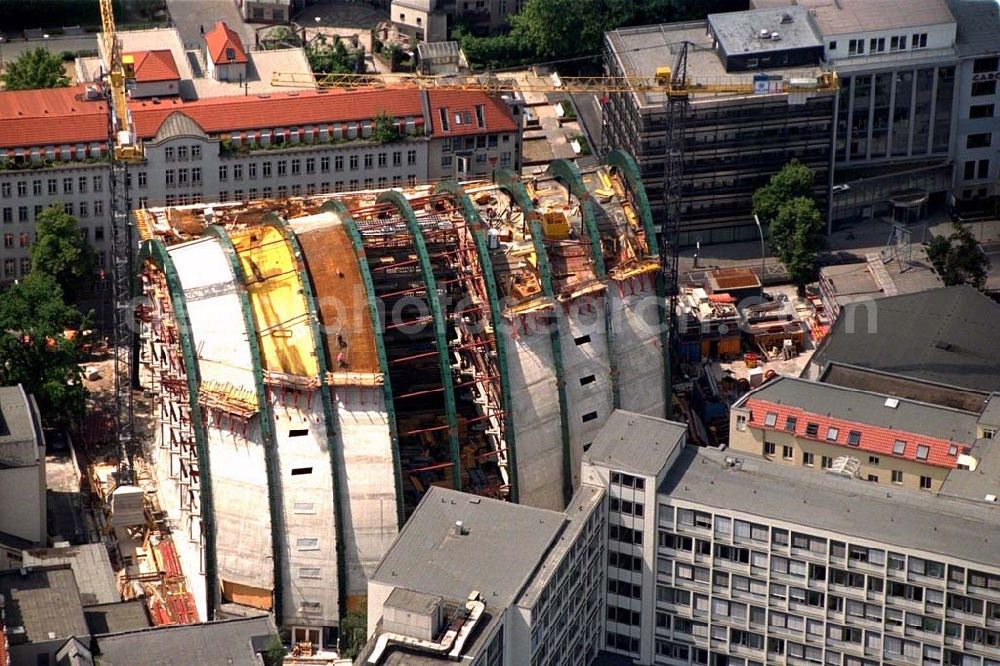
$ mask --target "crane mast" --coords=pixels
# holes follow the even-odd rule
[[[112,347],[114,356],[114,421],[118,460],[119,484],[133,483],[136,448],[134,438],[132,388],[136,382],[133,319],[130,315],[132,287],[133,239],[129,216],[131,207],[128,190],[128,164],[143,159],[142,148],[136,137],[127,103],[127,87],[135,78],[132,56],[124,56],[116,30],[111,0],[100,0],[104,54],[109,67],[105,77],[108,106],[108,135],[111,176],[110,186],[112,223],[111,244],[111,268],[113,311]]]

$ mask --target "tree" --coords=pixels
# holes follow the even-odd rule
[[[340,647],[341,656],[352,659],[358,655],[366,643],[367,631],[367,613],[366,604],[362,604],[358,610],[347,613],[340,625]]]
[[[286,652],[279,635],[271,635],[271,637],[262,654],[265,666],[282,666]]]
[[[71,329],[80,330],[86,323],[80,313],[63,301],[61,287],[51,275],[33,271],[27,278],[8,287],[0,296],[0,385],[22,384],[27,392],[32,393],[38,402],[43,419],[49,424],[66,425],[83,414],[86,401],[86,394],[79,365],[80,353],[77,337],[67,337],[64,332]]]
[[[38,215],[36,223],[36,241],[30,251],[33,272],[42,272],[52,276],[60,286],[68,301],[72,303],[92,283],[97,265],[96,256],[92,248],[82,235],[76,219],[66,213],[60,205],[53,205]]]
[[[599,53],[606,25],[604,14],[593,0],[527,0],[520,12],[511,18],[512,34],[536,56],[556,58],[595,53]]]
[[[398,140],[400,137],[398,126],[392,116],[387,111],[381,110],[373,120],[373,127],[370,139],[379,144],[392,142]]]
[[[761,223],[767,225],[769,244],[787,270],[790,278],[797,286],[800,294],[804,293],[805,285],[814,278],[819,254],[824,247],[823,222],[813,196],[814,172],[794,159],[770,179],[769,183],[756,191],[753,196],[753,213],[761,218]]]
[[[788,163],[775,175],[771,178],[768,184],[758,189],[752,197],[753,213],[759,216],[762,223],[769,224],[775,219],[782,204],[797,197],[813,198],[814,173],[810,168],[796,160],[792,160]]]
[[[64,74],[62,61],[60,57],[41,47],[23,52],[17,59],[8,63],[2,78],[7,90],[19,90],[64,87],[69,85],[70,81]]]
[[[797,287],[800,294],[804,294],[805,286],[815,278],[819,253],[824,248],[823,222],[820,213],[812,199],[805,197],[797,197],[782,204],[769,227],[769,238],[779,258],[785,267],[791,280]]]
[[[952,234],[947,237],[940,235],[933,236],[926,249],[928,257],[946,286],[969,284],[980,290],[984,289],[990,268],[990,261],[969,229],[955,221]]]
[[[313,71],[319,73],[325,73],[342,74],[363,71],[364,53],[361,49],[356,53],[351,53],[339,37],[335,38],[332,48],[328,43],[325,35],[321,34],[308,45],[306,49],[307,58]]]

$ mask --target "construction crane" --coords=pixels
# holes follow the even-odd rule
[[[521,81],[490,74],[464,77],[409,74],[309,74],[277,72],[272,75],[271,86],[282,86],[353,89],[403,88],[481,91],[493,95],[516,92],[550,92],[615,94],[650,93],[664,95],[667,120],[667,131],[664,166],[664,183],[662,203],[664,215],[661,231],[661,265],[669,296],[668,312],[672,342],[676,343],[676,313],[678,293],[679,235],[681,223],[682,176],[684,157],[684,135],[691,96],[699,95],[745,95],[759,93],[834,93],[840,88],[837,74],[831,71],[823,72],[814,78],[780,79],[759,74],[749,81],[745,77],[700,81],[689,80],[687,69],[689,48],[703,48],[688,42],[681,42],[673,66],[658,67],[653,77],[629,76],[598,76],[537,78]],[[758,88],[762,76],[764,89]]]
[[[127,103],[127,90],[135,81],[134,58],[122,54],[121,42],[117,34],[111,0],[99,0],[102,20],[102,38],[108,69],[104,76],[108,106],[108,134],[111,177],[110,187],[112,220],[111,267],[113,310],[112,346],[114,358],[115,434],[118,457],[119,485],[134,483],[133,460],[134,455],[132,386],[136,379],[133,364],[133,334],[129,312],[130,308],[133,252],[128,185],[128,164],[144,160],[141,143],[137,139]]]

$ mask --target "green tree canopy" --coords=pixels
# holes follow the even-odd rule
[[[951,235],[947,237],[940,235],[935,235],[927,245],[927,256],[947,287],[962,284],[970,284],[981,290],[985,287],[990,267],[990,261],[969,229],[956,221]]]
[[[306,54],[311,68],[315,73],[342,74],[364,71],[364,50],[359,50],[352,53],[340,38],[335,38],[331,47],[325,35],[321,34],[306,47]]]
[[[96,256],[92,248],[82,235],[76,219],[64,212],[61,206],[53,205],[38,215],[36,225],[36,240],[30,251],[32,263],[32,272],[42,272],[52,276],[59,285],[69,302],[75,302],[77,297],[91,284],[97,267]]]
[[[52,276],[33,271],[26,279],[10,286],[0,294],[0,385],[22,384],[27,391],[35,396],[44,421],[53,424],[66,424],[83,414],[86,398],[86,391],[82,383],[78,338],[67,339],[63,332],[68,329],[80,329],[85,323],[79,312],[64,303],[60,286]]]
[[[400,137],[398,126],[391,115],[387,111],[383,110],[377,114],[373,120],[373,127],[371,135],[371,140],[377,143],[387,143],[398,140]]]
[[[63,64],[61,58],[41,47],[23,52],[17,59],[7,63],[2,79],[7,90],[19,90],[62,87],[68,86],[70,82],[63,72]]]
[[[800,293],[804,293],[805,285],[815,278],[819,254],[825,245],[823,220],[813,200],[807,197],[797,197],[781,204],[775,217],[769,226],[769,238],[772,246],[785,267],[791,280],[798,288]]]
[[[797,197],[803,197],[812,198],[815,175],[810,168],[796,160],[792,160],[788,163],[775,175],[771,178],[768,184],[758,189],[752,197],[753,213],[759,216],[762,224],[770,224],[775,219],[782,204]]]
[[[342,656],[353,659],[359,654],[365,645],[367,634],[367,609],[365,603],[360,608],[345,615],[340,626],[340,648]]]

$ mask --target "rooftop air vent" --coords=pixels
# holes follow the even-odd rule
[[[786,12],[782,14],[781,21],[782,24],[789,24],[794,22],[794,18],[791,14]]]
[[[987,494],[984,498],[986,502],[995,503],[998,501],[997,495],[993,494]]]
[[[890,398],[885,399],[884,406],[892,409],[896,409],[899,404],[899,400],[896,398]]]
[[[759,31],[758,35],[760,39],[770,39],[771,35],[770,31],[766,29],[763,29]]]
[[[776,31],[775,31],[771,33],[771,40],[774,41],[779,41],[783,38],[782,37],[780,33]]]

